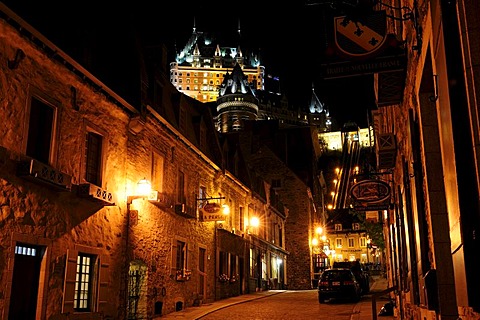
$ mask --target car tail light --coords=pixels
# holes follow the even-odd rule
[[[353,281],[344,281],[343,284],[346,285],[354,285],[355,282]]]
[[[321,281],[320,283],[319,281],[319,286],[328,286],[329,282],[328,284],[328,281]]]

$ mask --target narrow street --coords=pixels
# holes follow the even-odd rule
[[[371,292],[361,298],[360,302],[340,301],[331,300],[323,304],[318,303],[317,289],[307,290],[273,290],[244,295],[221,300],[198,307],[189,307],[184,310],[166,315],[157,319],[190,319],[215,320],[220,319],[237,320],[254,319],[258,320],[269,319],[318,319],[341,320],[372,320],[372,295],[384,291],[387,287],[387,282],[385,278],[376,275],[372,279]],[[377,298],[376,309],[377,316],[381,308],[388,300],[388,295],[383,295]],[[396,319],[392,316],[382,316],[381,320]]]

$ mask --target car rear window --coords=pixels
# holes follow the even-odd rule
[[[325,271],[322,275],[322,280],[327,281],[342,281],[351,280],[352,278],[351,272],[347,270],[333,270],[329,271]]]

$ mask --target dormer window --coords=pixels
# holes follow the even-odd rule
[[[342,224],[335,224],[335,231],[342,231]]]

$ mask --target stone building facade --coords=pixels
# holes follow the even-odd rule
[[[388,19],[388,31],[397,34],[404,42],[406,59],[405,72],[405,89],[397,92],[399,97],[387,103],[380,103],[373,116],[377,153],[377,163],[383,174],[381,179],[391,184],[393,208],[383,211],[389,266],[388,274],[390,285],[395,288],[396,316],[401,319],[478,319],[480,310],[478,238],[477,234],[480,226],[479,204],[478,127],[478,99],[480,70],[479,65],[480,49],[478,39],[480,29],[478,18],[479,4],[475,1],[415,1],[401,3],[407,6],[399,10],[407,10],[413,14],[403,21]],[[382,89],[382,75],[377,74],[377,88]],[[389,1],[385,4],[395,7],[399,2]],[[380,4],[375,9],[387,9]]]
[[[0,63],[1,95],[0,113],[5,124],[0,128],[0,242],[2,249],[0,253],[0,316],[5,319],[105,319],[152,318],[198,304],[248,292],[288,285],[284,269],[288,263],[284,228],[287,211],[270,192],[270,186],[261,176],[254,181],[245,178],[246,168],[237,164],[231,171],[227,170],[212,116],[206,106],[176,91],[161,72],[151,72],[142,79],[154,89],[142,88],[137,103],[128,102],[4,5],[0,4],[0,56],[4,63]],[[151,191],[143,195],[136,188],[150,180]],[[224,217],[219,210],[224,204],[231,211]],[[260,226],[253,225],[254,218],[260,218]],[[215,210],[207,212],[207,203]]]

